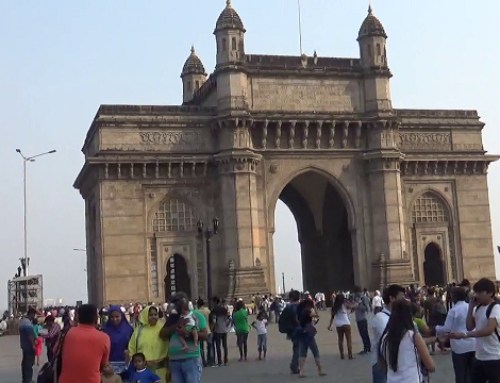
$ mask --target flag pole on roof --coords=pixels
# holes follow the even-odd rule
[[[298,1],[298,17],[299,35],[299,42],[300,54],[302,57],[303,52],[302,45],[302,37],[301,18],[301,5],[300,0],[296,0]]]

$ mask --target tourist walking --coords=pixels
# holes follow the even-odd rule
[[[218,366],[222,366],[222,361],[226,366],[228,363],[228,350],[227,339],[228,329],[231,323],[231,319],[227,308],[224,301],[219,300],[218,298],[214,298],[215,306],[211,313],[211,322],[213,322],[213,327],[212,331],[213,335],[213,340],[215,347],[217,358],[217,362]],[[222,351],[223,353],[223,360],[222,357]]]
[[[448,314],[444,326],[436,326],[436,336],[444,336],[450,333],[463,334],[467,334],[467,329],[466,322],[469,309],[469,304],[465,302],[467,298],[468,292],[463,287],[454,287],[450,292],[453,305]],[[472,371],[476,347],[476,340],[473,338],[468,338],[464,339],[450,339],[450,345],[452,352],[452,359],[455,376],[455,383],[472,383]]]
[[[54,316],[50,315],[45,318],[45,327],[47,331],[47,336],[46,334],[45,340],[47,356],[47,361],[52,362],[54,355],[54,349],[62,330],[60,325],[55,322]]]
[[[246,361],[248,353],[248,337],[250,330],[250,326],[248,322],[248,312],[244,303],[241,299],[236,304],[233,313],[232,318],[237,339],[237,344],[240,356],[239,361]]]
[[[265,313],[261,312],[257,316],[255,321],[251,323],[253,327],[257,330],[257,340],[258,360],[265,360],[267,355],[267,330],[268,322]]]
[[[483,278],[474,284],[473,289],[475,296],[469,303],[466,324],[467,332],[455,333],[450,334],[450,339],[463,339],[476,338],[475,360],[472,373],[472,383],[500,382],[500,304],[495,301],[496,289],[495,283],[489,279]]]
[[[403,300],[399,300],[393,303],[390,317],[379,344],[379,357],[378,361],[380,370],[387,371],[387,383],[421,383],[427,381],[421,371],[421,361],[427,371],[432,372],[435,370],[435,366],[426,344],[421,335],[415,332],[415,326],[412,319],[411,306],[410,302]]]
[[[20,345],[22,352],[21,370],[22,376],[22,383],[31,383],[33,376],[33,367],[35,363],[37,346],[36,345],[36,336],[33,322],[36,315],[36,310],[33,308],[29,308],[27,314],[19,323]]]
[[[132,336],[134,329],[127,320],[125,315],[119,306],[111,306],[109,309],[109,320],[103,325],[103,332],[109,336],[110,340],[110,355],[109,360],[110,364],[113,368],[114,373],[120,375],[123,381],[128,379],[127,369],[128,367],[128,362],[126,356],[128,349],[129,342]]]
[[[168,370],[168,357],[169,345],[168,341],[160,339],[160,333],[165,323],[159,319],[159,313],[157,308],[153,306],[146,306],[141,312],[138,319],[140,324],[134,331],[128,346],[128,359],[130,360],[135,354],[140,353],[144,354],[146,359],[148,369],[152,372],[161,377],[163,383],[167,382]]]
[[[310,350],[313,355],[319,376],[327,375],[323,371],[320,359],[319,349],[318,348],[315,337],[317,333],[314,321],[318,318],[317,311],[316,312],[314,301],[310,299],[306,299],[300,303],[297,309],[297,313],[299,318],[300,330],[297,335],[299,343],[299,375],[302,379],[305,375],[305,362],[306,364],[308,350]]]
[[[386,383],[386,370],[381,370],[378,365],[378,347],[379,343],[390,317],[393,303],[404,298],[405,290],[402,286],[393,284],[384,289],[383,294],[383,301],[385,305],[385,308],[374,316],[371,322],[373,343],[372,348],[372,358],[371,362],[372,366],[372,379],[373,383]]]
[[[346,301],[344,294],[338,294],[336,297],[332,307],[331,318],[328,328],[328,330],[332,331],[332,324],[335,324],[338,338],[338,345],[341,359],[345,359],[344,352],[344,338],[346,339],[348,355],[348,359],[353,359],[352,348],[352,338],[351,325],[349,317],[349,313],[354,306]]]
[[[105,334],[97,330],[95,326],[98,320],[97,307],[93,305],[86,304],[79,307],[78,312],[78,325],[69,329],[59,347],[62,347],[61,356],[62,363],[60,366],[61,372],[58,383],[72,383],[76,382],[95,383],[101,383],[101,371],[109,361],[110,343],[110,338]]]
[[[206,307],[203,299],[199,298],[197,302],[197,311],[202,314],[205,319],[207,323],[207,341],[200,340],[200,350],[202,359],[203,367],[212,366],[214,365],[214,354],[213,335],[211,331],[210,318],[210,309]],[[206,352],[204,351],[206,347]]]
[[[285,334],[292,343],[292,358],[290,364],[290,369],[293,374],[299,374],[299,345],[298,334],[300,331],[300,324],[298,318],[298,306],[300,302],[300,293],[294,289],[289,292],[289,302],[281,314],[279,322],[279,329],[280,333]]]
[[[368,315],[371,310],[369,297],[358,287],[354,287],[354,300],[355,304],[354,308],[355,312],[355,317],[357,325],[358,331],[362,340],[363,345],[363,349],[360,353],[360,356],[371,352],[371,344],[369,335],[368,330]]]

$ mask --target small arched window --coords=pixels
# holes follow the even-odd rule
[[[227,51],[227,41],[224,37],[222,40],[222,49],[223,53],[225,51]]]
[[[192,89],[192,84],[189,80],[187,83],[187,90],[190,92]]]
[[[381,46],[378,42],[376,46],[377,51],[377,55],[379,55],[379,57],[382,53]]]
[[[242,38],[239,42],[239,50],[243,55],[244,51],[244,42]]]
[[[200,83],[201,82],[197,81],[195,83],[195,90],[197,91],[200,87]]]
[[[372,57],[372,48],[370,44],[368,44],[367,49],[367,55],[368,57]]]
[[[232,40],[232,49],[233,51],[237,50],[237,42],[235,37],[233,37]]]

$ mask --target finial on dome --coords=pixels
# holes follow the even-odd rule
[[[232,7],[232,3],[231,0],[226,0],[226,6],[229,7],[227,8]]]
[[[191,47],[191,54],[195,54],[195,48],[193,44]]]
[[[370,0],[369,1],[368,13],[369,15],[373,14],[372,3],[372,1]]]

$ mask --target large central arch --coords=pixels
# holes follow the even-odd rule
[[[353,209],[346,192],[335,179],[323,171],[315,168],[307,168],[293,175],[271,201],[273,222],[276,205],[278,198],[289,208],[295,219],[301,251],[302,269],[304,288],[312,293],[320,291],[329,294],[334,291],[352,289],[355,283],[353,247],[354,239],[351,234],[353,225]]]

